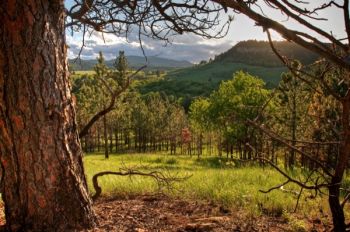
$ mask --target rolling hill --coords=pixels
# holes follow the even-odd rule
[[[227,51],[215,57],[216,62],[242,63],[255,66],[268,67],[280,67],[284,65],[275,54],[267,41],[262,41],[250,40],[240,42]],[[319,56],[314,53],[310,52],[310,51],[293,43],[285,41],[275,41],[274,45],[281,55],[289,58],[290,59],[295,59],[299,60],[302,64],[309,64],[314,62]]]
[[[214,60],[207,63],[181,69],[173,70],[169,72],[164,80],[149,83],[139,89],[144,93],[152,91],[162,91],[168,94],[180,97],[190,98],[198,96],[208,96],[213,90],[217,88],[221,81],[231,79],[233,74],[238,71],[242,70],[247,72],[264,80],[268,88],[272,88],[278,85],[282,73],[287,71],[287,69],[273,52],[268,42],[264,41],[259,41],[252,40],[240,42],[227,51],[216,56]],[[316,60],[318,56],[299,46],[288,42],[275,42],[275,45],[282,55],[286,56],[292,59],[298,59],[304,64],[310,64]]]
[[[146,62],[144,57],[140,56],[127,56],[128,64],[129,62],[129,67],[136,69],[145,65],[147,65],[147,69],[150,70],[160,69],[165,70],[180,68],[184,68],[192,66],[193,64],[187,61],[181,61],[153,56],[148,57],[148,62]],[[80,70],[84,71],[89,70],[93,70],[94,65],[97,63],[96,59],[92,60],[77,60],[75,63],[73,59],[69,59],[68,62],[72,69],[77,71]],[[109,67],[113,67],[114,61],[115,60],[106,60],[106,65]]]

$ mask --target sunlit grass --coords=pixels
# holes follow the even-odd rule
[[[95,71],[93,70],[82,70],[84,71],[81,70],[79,71],[75,71],[74,74],[77,75],[94,75],[95,73]]]
[[[111,155],[107,161],[102,154],[90,154],[85,156],[84,160],[86,172],[90,189],[93,192],[91,181],[92,176],[97,172],[109,170],[116,171],[121,167],[142,166],[143,171],[158,170],[168,172],[173,175],[183,176],[190,175],[192,176],[185,181],[176,184],[176,191],[166,193],[172,196],[185,198],[193,200],[205,200],[212,201],[230,208],[235,207],[245,208],[250,212],[256,214],[265,214],[277,216],[281,216],[284,212],[293,212],[295,207],[297,196],[288,192],[279,189],[266,194],[259,192],[260,189],[268,189],[285,181],[285,179],[273,169],[267,167],[253,166],[240,166],[231,162],[227,163],[225,159],[221,159],[218,157],[204,157],[198,160],[196,157],[163,155],[143,154]],[[100,186],[102,187],[104,195],[117,195],[136,194],[153,193],[157,191],[157,185],[151,178],[143,177],[138,177],[104,176],[99,179]],[[298,213],[304,212],[308,216],[318,215],[319,210],[328,211],[326,198],[317,197],[316,199],[310,200],[301,197]],[[298,187],[291,185],[284,187],[287,190],[299,191]],[[305,191],[305,197],[311,194]]]

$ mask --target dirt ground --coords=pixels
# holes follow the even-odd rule
[[[104,231],[123,232],[248,232],[252,231],[256,232],[269,231],[273,232],[296,231],[298,230],[281,217],[274,217],[262,216],[256,217],[250,216],[242,210],[238,211],[233,211],[210,202],[187,201],[183,200],[170,198],[162,195],[143,195],[141,196],[132,196],[112,198],[101,198],[96,201],[93,206],[98,218],[98,224],[96,228],[84,232],[100,232]],[[297,231],[331,231],[329,225],[323,225],[319,219],[306,221],[306,229]],[[5,221],[3,204],[0,204],[0,225],[4,225]]]
[[[95,203],[94,208],[98,216],[99,226],[92,231],[149,232],[208,232],[206,231],[220,232],[233,231],[231,232],[262,231],[296,231],[285,219],[265,216],[253,217],[241,211],[233,211],[222,207],[213,203],[207,202],[186,201],[182,200],[169,198],[164,196],[144,196],[146,195],[128,198],[100,199]],[[306,221],[306,231],[330,231],[329,227],[323,224],[318,220]]]

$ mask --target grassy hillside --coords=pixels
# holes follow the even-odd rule
[[[239,63],[235,63],[218,61],[214,61],[214,62],[199,66],[176,70],[172,71],[167,74],[165,79],[155,82],[151,82],[141,87],[140,89],[142,93],[153,91],[162,91],[170,95],[173,95],[179,97],[186,97],[190,98],[198,96],[208,96],[212,91],[218,87],[221,81],[231,79],[233,74],[238,71],[242,70],[261,78],[267,83],[267,87],[275,87],[278,83],[282,72],[286,71],[286,67],[266,67],[256,66]]]
[[[199,66],[178,70],[173,71],[168,74],[168,78],[185,79],[190,80],[198,82],[211,82],[218,83],[223,80],[231,79],[233,73],[242,70],[248,72],[253,75],[257,76],[263,79],[267,83],[272,86],[277,84],[280,79],[280,74],[285,71],[286,71],[286,67],[275,67],[271,68],[267,67],[256,66],[240,63],[235,63],[215,61],[214,62],[201,66]]]

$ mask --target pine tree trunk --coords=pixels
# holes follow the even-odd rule
[[[104,137],[103,135],[104,139],[104,150],[105,158],[108,159],[109,157],[109,153],[108,140],[107,125],[107,119],[105,114],[103,117],[103,123]]]
[[[115,132],[115,149],[117,154],[118,152],[118,125],[116,130],[115,128],[114,134]]]
[[[97,124],[97,151],[100,152],[101,144],[101,139],[100,126],[101,125]]]
[[[340,145],[341,147],[335,170],[334,176],[332,177],[331,184],[329,188],[329,199],[328,199],[332,215],[334,231],[345,231],[346,228],[344,210],[340,203],[340,189],[342,180],[349,161],[350,145],[350,94],[342,102],[342,121],[343,137]]]
[[[113,129],[110,129],[109,132],[109,149],[110,153],[113,153]]]
[[[78,137],[74,111],[68,78],[64,29],[64,8],[62,0],[38,0],[34,1],[24,0],[1,0],[0,5],[0,142],[1,165],[3,169],[3,181],[1,187],[2,196],[5,203],[6,225],[8,231],[66,231],[91,227],[95,224],[95,217],[92,210],[82,163],[82,151]]]
[[[295,147],[296,145],[296,138],[297,120],[297,116],[296,101],[296,97],[294,92],[292,100],[292,112],[291,125],[292,143],[291,145]],[[294,169],[293,168],[295,164],[295,150],[293,149],[290,150],[289,164],[288,164],[290,169]]]

